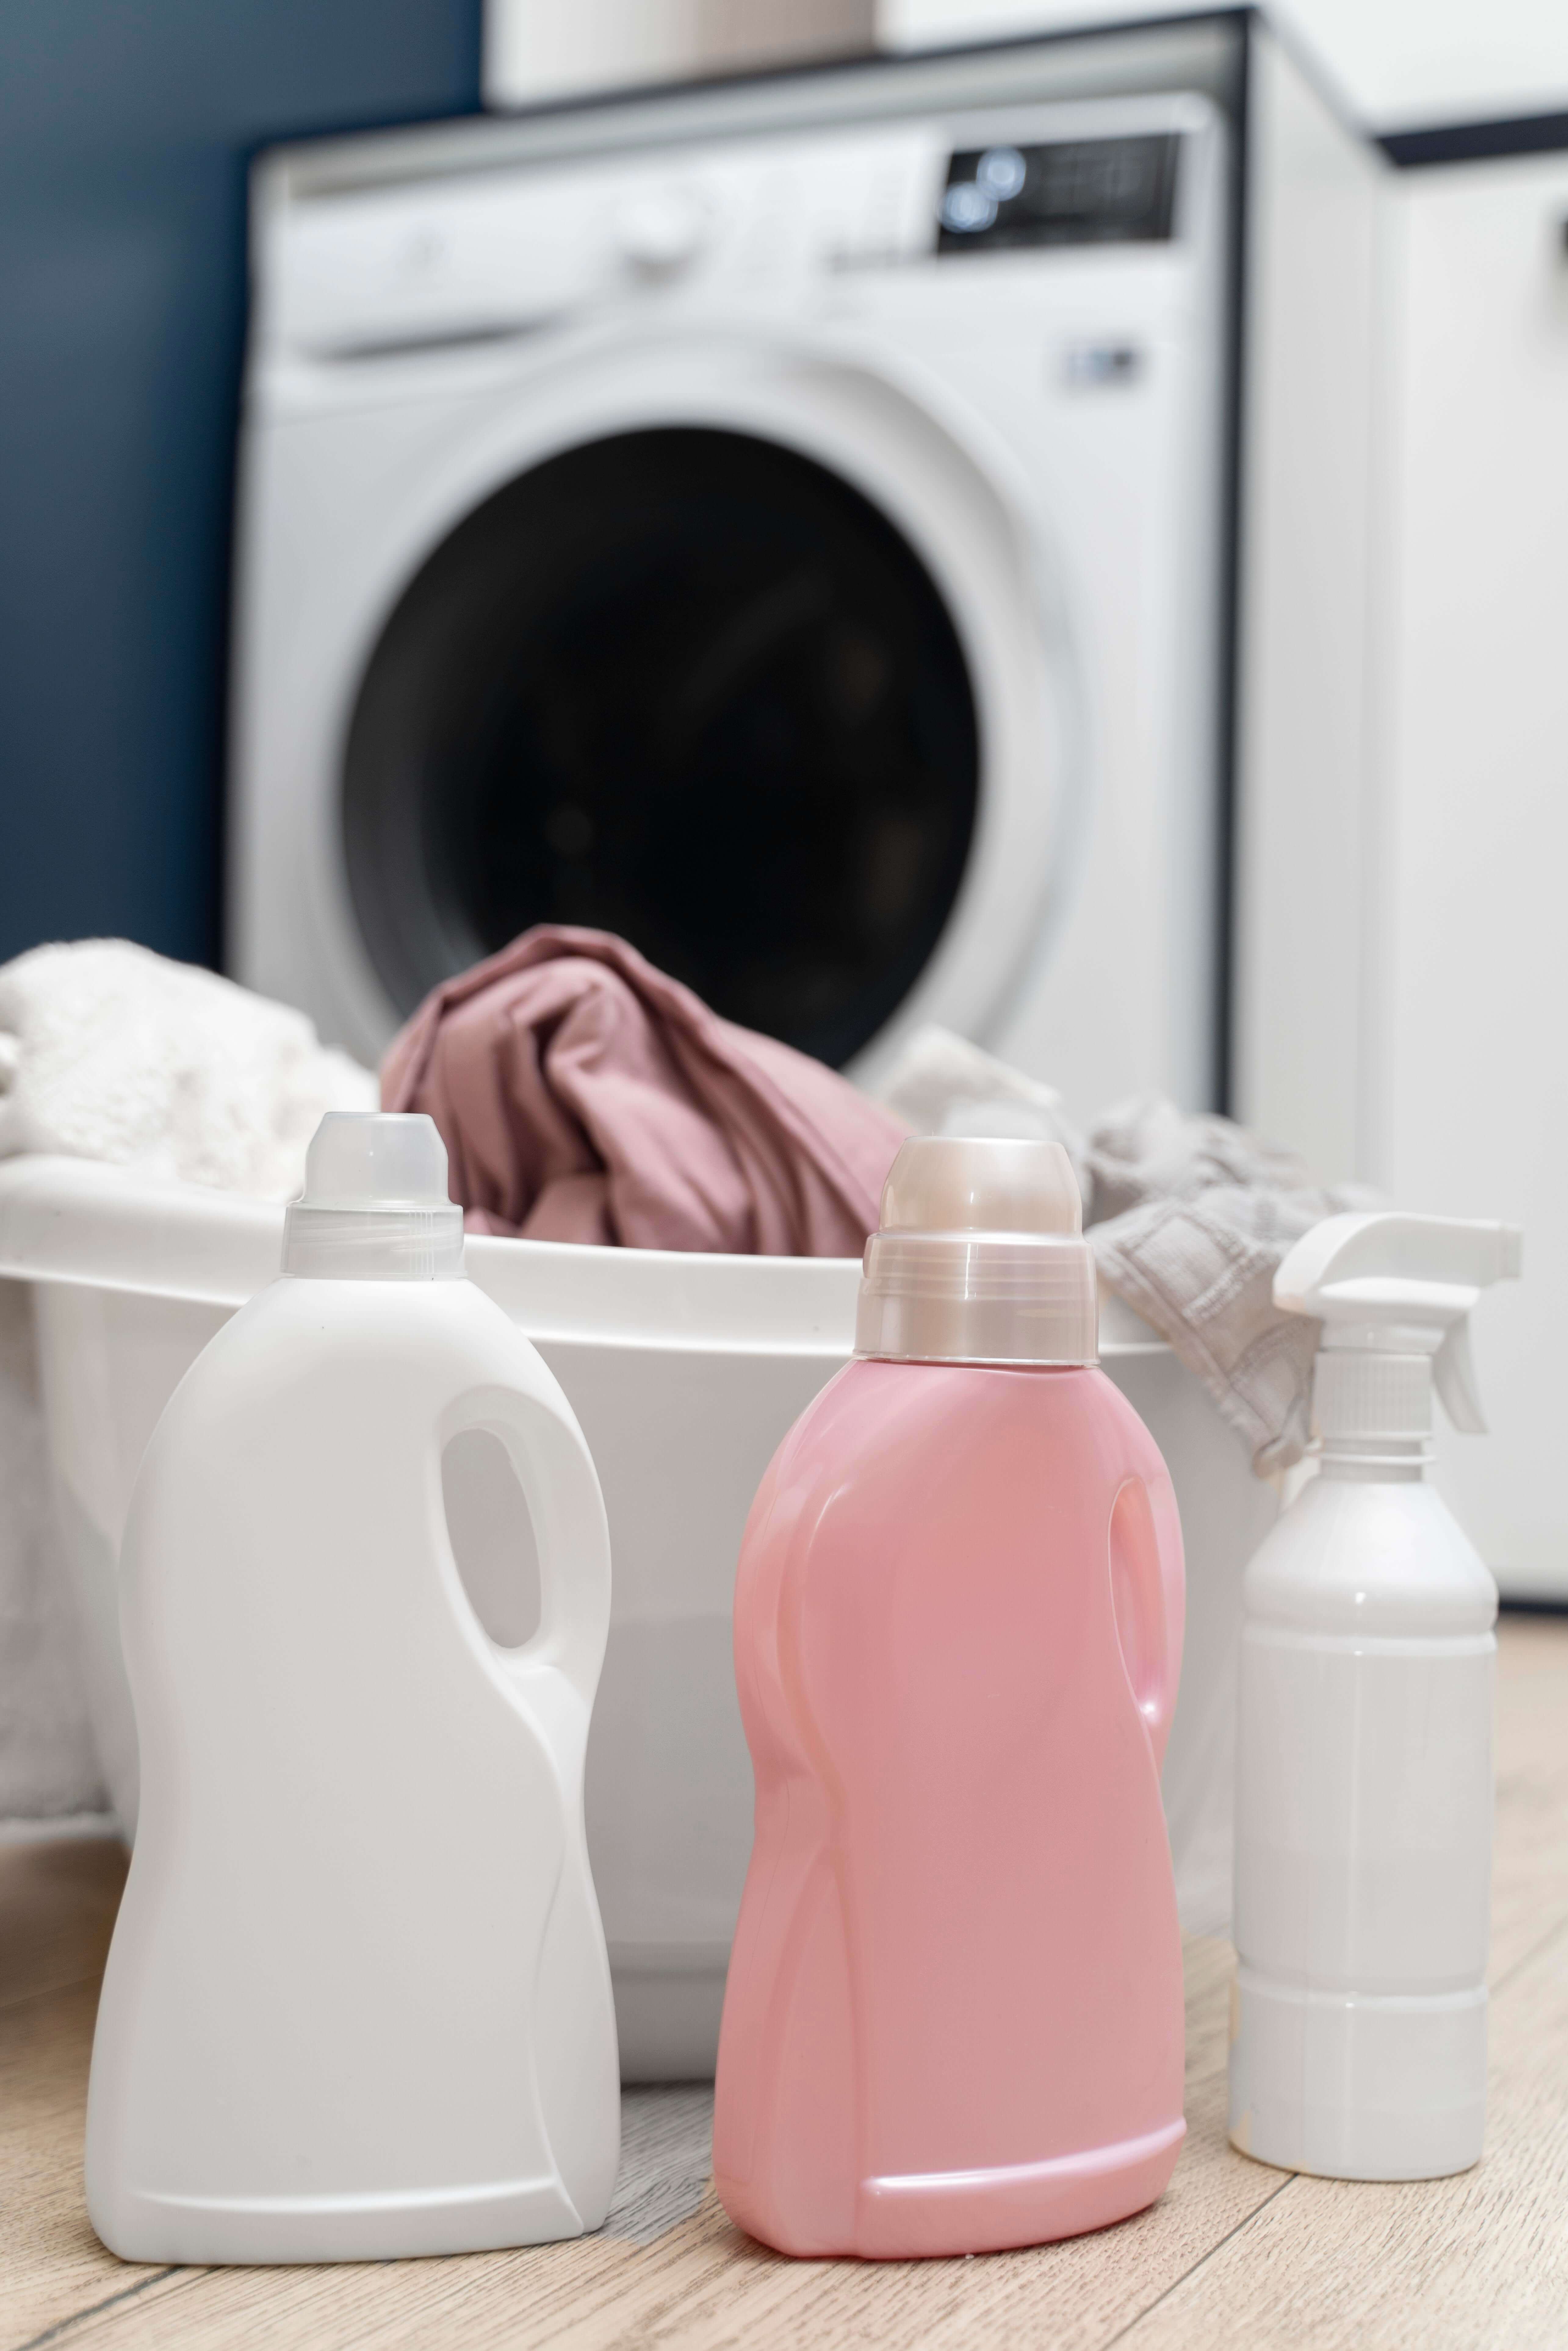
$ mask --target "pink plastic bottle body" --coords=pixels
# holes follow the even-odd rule
[[[1157,1777],[1179,1672],[1184,1594],[1179,1526],[1168,1476],[1152,1438],[1110,1382],[1093,1367],[1025,1370],[856,1360],[826,1389],[785,1440],[758,1492],[743,1544],[734,1614],[738,1692],[757,1782],[756,1835],[729,1971],[717,2066],[715,2182],[729,2215],[757,2238],[794,2255],[934,2256],[1039,2242],[1104,2225],[1148,2205],[1169,2179],[1182,2136],[1184,2020],[1178,1923]]]

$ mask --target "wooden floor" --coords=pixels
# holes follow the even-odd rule
[[[1568,1621],[1514,1617],[1501,1630],[1489,2152],[1473,2173],[1434,2186],[1359,2187],[1284,2175],[1235,2155],[1222,2130],[1229,1948],[1207,1941],[1188,1947],[1187,2140],[1170,2189],[1154,2210],[1099,2235],[1033,2252],[919,2264],[789,2263],[758,2248],[731,2228],[695,2170],[685,2197],[632,2196],[619,2233],[535,2251],[379,2266],[276,2272],[129,2268],[102,2251],[86,2219],[79,2181],[83,2109],[94,2004],[122,1870],[114,1846],[75,1842],[0,1851],[0,2351],[29,2346],[462,2346],[462,2351],[603,2351],[609,2346],[852,2351],[850,2346],[1033,2351],[1127,2345],[1134,2351],[1225,2351],[1231,2346],[1354,2351],[1525,2351],[1568,2346]],[[685,2091],[667,2109],[673,2137],[700,2149],[701,2100]]]

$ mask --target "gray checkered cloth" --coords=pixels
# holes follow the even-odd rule
[[[1222,1117],[1185,1115],[1160,1097],[1143,1097],[1113,1111],[1096,1125],[1083,1152],[1092,1186],[1086,1205],[1091,1239],[1102,1281],[1146,1320],[1207,1387],[1221,1413],[1247,1443],[1258,1475],[1268,1477],[1298,1461],[1308,1444],[1312,1364],[1320,1334],[1317,1322],[1274,1308],[1273,1277],[1291,1245],[1330,1214],[1378,1206],[1376,1196],[1359,1186],[1316,1187],[1300,1162]]]

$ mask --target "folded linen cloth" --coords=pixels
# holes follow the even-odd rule
[[[1217,1114],[1187,1115],[1158,1095],[1137,1098],[1107,1113],[1086,1136],[1073,1128],[1055,1093],[947,1031],[933,1028],[915,1032],[880,1090],[921,1132],[1030,1133],[1064,1142],[1079,1170],[1087,1232],[1103,1286],[1134,1307],[1202,1381],[1221,1413],[1245,1441],[1259,1477],[1274,1477],[1301,1458],[1307,1441],[1317,1323],[1274,1308],[1273,1276],[1293,1242],[1327,1215],[1376,1205],[1376,1196],[1360,1186],[1316,1186],[1300,1161]]]
[[[817,1061],[717,1017],[690,990],[655,969],[622,940],[591,929],[541,925],[429,997],[387,1051],[381,1076],[384,1108],[428,1112],[446,1141],[454,1195],[465,1205],[468,1229],[541,1239],[684,1250],[785,1255],[858,1255],[876,1224],[881,1186],[906,1130],[904,1122]]]
[[[325,1110],[375,1108],[376,1080],[342,1053],[323,1049],[304,1015],[254,996],[227,981],[119,940],[40,946],[0,967],[0,1155],[47,1151],[135,1165],[162,1176],[280,1198],[300,1188],[306,1145]],[[29,1301],[26,1285],[0,1280],[0,1822],[68,1819],[103,1813],[107,1802],[84,1700],[78,1633],[56,1544]]]

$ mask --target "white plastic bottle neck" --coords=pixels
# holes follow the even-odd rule
[[[1424,1478],[1432,1454],[1433,1385],[1431,1345],[1400,1333],[1394,1347],[1379,1348],[1358,1342],[1335,1344],[1332,1335],[1317,1355],[1313,1388],[1313,1418],[1321,1438],[1320,1476],[1354,1481],[1416,1481]]]
[[[1386,1438],[1370,1440],[1341,1437],[1322,1442],[1319,1450],[1319,1477],[1346,1482],[1419,1482],[1426,1478],[1432,1456],[1430,1445],[1418,1442],[1405,1444]]]

